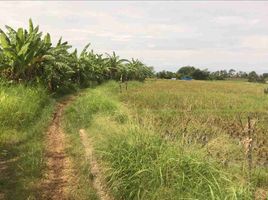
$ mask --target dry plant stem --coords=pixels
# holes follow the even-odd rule
[[[253,141],[254,127],[255,121],[252,121],[250,117],[248,117],[248,121],[246,129],[247,129],[247,136],[243,141],[244,146],[245,150],[246,158],[248,165],[249,178],[249,182],[251,182],[252,171],[253,163],[253,158],[252,154],[253,146]]]
[[[251,180],[252,164],[252,145],[253,141],[252,134],[253,130],[252,129],[250,117],[248,117],[248,136],[249,140],[248,151],[248,160],[249,174],[250,182]]]

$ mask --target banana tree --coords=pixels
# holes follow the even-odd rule
[[[129,64],[129,71],[130,71],[129,75],[130,79],[133,79],[143,81],[145,78],[153,76],[154,73],[152,68],[148,67],[143,63],[137,59],[133,59],[133,57],[131,61]]]
[[[88,51],[88,47],[91,45],[89,44],[88,43],[82,51],[79,57],[78,62],[79,69],[78,74],[80,84],[85,86],[86,85],[90,83],[90,81],[96,80],[95,79],[95,72],[94,74],[95,69],[93,68],[95,68],[93,58],[94,60],[94,54],[92,50],[90,51]]]
[[[106,63],[106,59],[102,58],[102,54],[95,54],[93,50],[88,51],[89,43],[83,50],[80,55],[78,60],[80,73],[79,74],[80,79],[82,84],[86,84],[92,82],[93,81],[100,83],[106,79],[107,79],[109,70],[108,66]]]
[[[114,51],[112,55],[108,54],[105,54],[108,56],[105,60],[108,70],[109,68],[109,73],[110,79],[112,79],[119,80],[122,75],[123,75],[122,73],[124,72],[126,68],[125,64],[129,62],[127,59],[120,59],[120,57],[115,54],[115,52]]]
[[[28,30],[22,28],[14,29],[8,26],[6,26],[7,31],[5,32],[0,29],[0,76],[18,82],[21,80],[27,83],[38,82],[42,82],[51,91],[55,91],[62,88],[72,88],[74,85],[85,86],[93,81],[100,83],[105,80],[111,79],[118,80],[122,78],[124,80],[134,79],[143,80],[154,72],[148,67],[141,62],[133,59],[129,61],[125,59],[120,59],[115,53],[109,54],[104,58],[102,54],[97,54],[92,51],[94,50],[88,50],[89,44],[85,47],[79,56],[77,54],[77,50],[71,53],[69,52],[71,47],[67,42],[63,42],[59,40],[56,46],[52,46],[50,35],[46,34],[43,38],[38,26],[34,27],[31,19],[30,18]]]
[[[77,67],[77,60],[76,51],[72,52],[74,53],[69,53],[68,51],[72,46],[65,42],[62,43],[60,39],[55,47],[50,48],[48,51],[46,56],[44,56],[44,61],[39,69],[39,74],[38,74],[42,81],[47,86],[50,91],[55,91],[61,89],[65,89],[71,87],[71,85],[76,83],[72,81],[72,77]]]
[[[48,33],[42,40],[42,32],[39,32],[39,26],[34,27],[31,18],[29,21],[29,30],[24,30],[23,28],[19,28],[17,31],[10,27],[6,25],[7,33],[0,29],[0,45],[2,49],[2,56],[0,57],[1,69],[0,67],[1,72],[8,76],[7,78],[17,81],[21,79],[24,80],[29,81],[35,78],[37,70],[41,63],[44,61],[48,51],[51,47],[50,35]]]

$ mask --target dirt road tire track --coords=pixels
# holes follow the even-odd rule
[[[108,194],[107,188],[101,173],[100,166],[99,166],[96,158],[94,155],[92,143],[91,139],[88,137],[86,132],[84,129],[80,129],[79,132],[82,143],[85,149],[85,155],[87,160],[89,161],[90,167],[91,172],[94,178],[93,179],[93,186],[97,193],[100,199],[101,200],[113,200],[113,199],[109,193]]]
[[[71,179],[72,175],[72,171],[71,162],[65,151],[66,150],[65,141],[65,134],[63,129],[61,126],[61,120],[64,110],[73,100],[75,96],[72,96],[57,104],[54,114],[52,123],[51,123],[46,134],[45,149],[46,147],[45,154],[45,159],[47,167],[43,181],[42,179],[41,188],[42,192],[39,198],[46,200],[63,200],[68,199],[67,190],[68,183]]]

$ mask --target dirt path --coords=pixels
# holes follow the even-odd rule
[[[93,186],[101,200],[113,200],[113,199],[108,193],[105,185],[103,181],[103,177],[101,176],[101,172],[98,164],[93,152],[92,142],[90,138],[88,138],[85,130],[81,128],[79,132],[82,143],[85,149],[86,160],[87,159],[88,159],[90,163],[90,167],[91,173],[92,173],[94,178],[93,181]]]
[[[40,199],[59,200],[68,199],[66,189],[67,191],[67,186],[69,180],[70,182],[72,168],[70,159],[65,152],[65,135],[62,127],[61,126],[61,119],[64,109],[74,98],[73,96],[59,103],[56,108],[52,122],[48,129],[46,137],[46,149],[45,158],[47,165],[47,170],[45,173],[45,177],[41,184],[42,192]]]

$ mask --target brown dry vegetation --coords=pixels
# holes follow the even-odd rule
[[[224,135],[230,136],[229,140],[237,147],[237,151],[230,150],[229,154],[239,153],[239,148],[243,146],[242,143],[248,135],[247,125],[249,116],[255,123],[253,133],[254,166],[268,167],[268,151],[267,130],[268,126],[267,122],[268,96],[262,92],[266,86],[262,84],[256,84],[244,82],[219,81],[215,82],[193,81],[156,81],[149,81],[141,87],[137,87],[131,88],[128,92],[121,96],[121,99],[133,108],[137,120],[141,125],[146,126],[150,125],[165,138],[171,140],[183,136],[183,142],[190,144],[198,143],[212,148],[216,142],[224,144],[224,141],[217,139],[218,136],[225,137]],[[220,156],[218,151],[216,157],[226,164],[245,159],[241,151],[239,156],[224,155],[227,151]],[[209,147],[207,152],[210,153]]]

